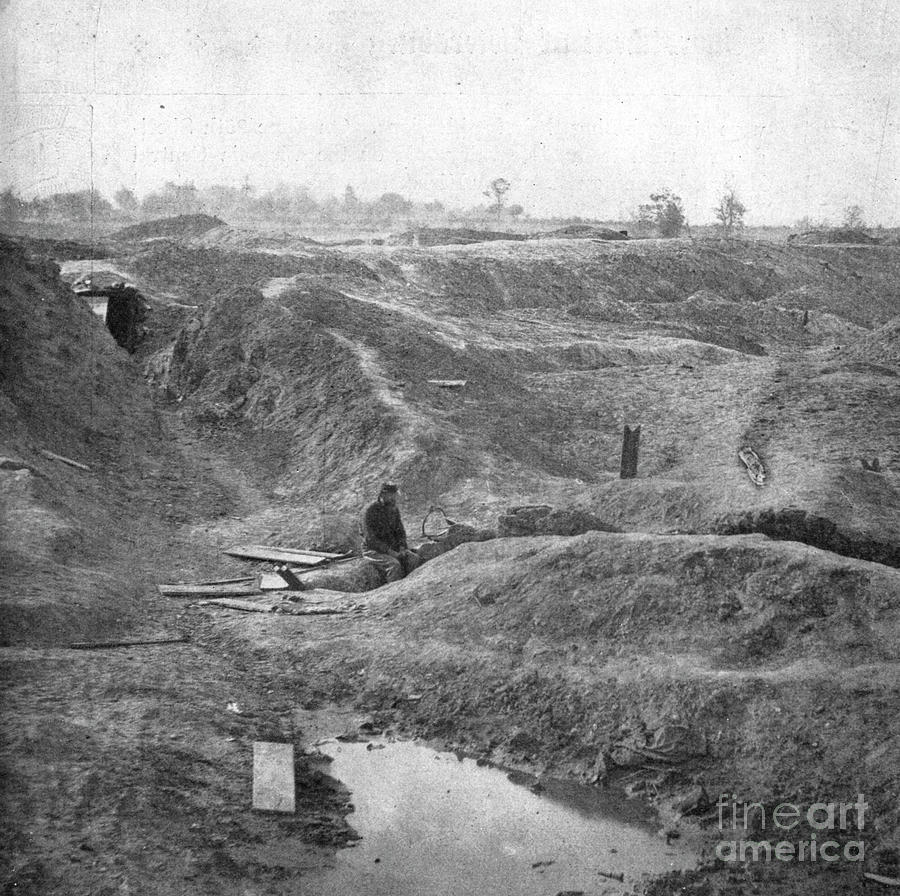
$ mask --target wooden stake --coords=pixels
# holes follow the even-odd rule
[[[624,431],[621,463],[620,478],[624,479],[637,477],[638,455],[641,427],[637,426],[632,428],[625,424]]]

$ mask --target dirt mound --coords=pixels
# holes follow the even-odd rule
[[[467,245],[495,241],[521,241],[526,238],[523,234],[508,232],[498,232],[465,228],[418,228],[414,230],[391,236],[386,241],[388,245],[418,245],[424,247],[451,245]]]
[[[515,538],[465,544],[423,566],[409,578],[371,594],[368,639],[353,643],[337,629],[327,647],[347,677],[319,675],[311,684],[323,696],[340,687],[368,709],[401,718],[417,735],[446,738],[475,753],[595,778],[623,773],[652,780],[661,767],[668,782],[701,780],[709,794],[736,793],[741,799],[766,802],[790,794],[801,802],[871,795],[881,838],[898,829],[900,816],[894,801],[900,751],[892,729],[900,686],[896,673],[900,627],[900,572],[765,537],[671,537],[591,533],[573,538]],[[231,640],[276,644],[305,669],[320,665],[316,648],[262,620],[252,633],[237,623],[228,627]],[[356,669],[364,670],[362,682],[345,689]]]
[[[859,337],[841,352],[840,358],[868,365],[874,365],[886,368],[886,372],[900,373],[900,315],[872,331]]]
[[[783,247],[761,244],[743,244],[733,248],[714,240],[691,242],[624,241],[616,242],[530,240],[523,244],[495,243],[424,250],[397,248],[389,256],[405,273],[429,291],[431,306],[459,315],[519,307],[547,307],[585,310],[597,296],[629,304],[664,305],[707,293],[740,304],[760,303],[799,288],[822,289],[822,309],[861,324],[881,323],[898,312],[900,291],[894,279],[900,272],[900,256],[892,250],[879,250],[878,264],[858,254],[826,247]]]
[[[789,241],[799,244],[813,245],[820,244],[860,244],[875,245],[881,242],[877,237],[873,237],[865,231],[857,228],[845,228],[822,229],[807,231],[800,234],[792,234],[788,237]]]
[[[310,247],[325,245],[312,238],[285,231],[261,231],[238,228],[225,224],[208,229],[191,240],[191,244],[202,247],[224,249],[235,251],[266,251],[287,254],[298,252],[302,253]]]
[[[4,318],[0,338],[3,342],[0,356],[3,396],[10,414],[4,436],[12,438],[17,449],[31,441],[63,455],[69,453],[89,463],[109,461],[138,441],[148,438],[155,425],[148,401],[143,397],[139,372],[130,365],[126,353],[118,349],[102,320],[92,313],[88,302],[74,294],[59,278],[59,268],[48,259],[30,260],[16,248],[2,245],[0,259],[5,290],[0,295]]]
[[[875,426],[869,408],[882,408],[882,423],[895,417],[888,380],[867,382],[848,371],[778,359],[832,338],[829,328],[803,324],[803,313],[754,299],[752,295],[783,295],[800,277],[788,263],[820,278],[819,251],[750,246],[727,251],[720,246],[533,242],[459,247],[326,250],[288,256],[159,245],[136,254],[129,263],[151,281],[205,303],[205,313],[184,329],[173,348],[156,359],[156,383],[187,417],[261,465],[283,493],[308,506],[356,513],[383,477],[404,482],[408,512],[419,516],[430,504],[456,500],[454,518],[491,526],[502,509],[516,503],[548,503],[565,508],[618,476],[623,423],[641,423],[644,435],[633,502],[616,491],[611,527],[713,532],[720,517],[743,527],[743,514],[799,508],[813,517],[824,517],[856,543],[897,522],[886,507],[893,487],[873,490],[859,467],[859,432],[889,478],[899,461],[886,424]],[[736,455],[744,443],[758,451],[770,474],[766,489],[754,489]],[[855,260],[831,291],[859,288]],[[316,530],[297,516],[288,524],[297,536]],[[428,384],[432,378],[466,383],[457,391]],[[656,495],[661,480],[682,484]]]
[[[194,513],[206,512],[222,491],[167,446],[139,368],[115,342],[101,319],[59,277],[57,265],[46,259],[29,259],[21,249],[7,244],[0,247],[0,378],[0,454],[11,460],[0,472],[0,564],[4,575],[1,643],[52,643],[97,637],[139,616],[145,579],[155,575],[135,560],[135,545],[147,538],[159,537],[160,521],[186,489],[198,491]],[[45,450],[77,462],[77,467],[47,456]]]
[[[0,471],[2,502],[6,522],[0,529],[0,564],[4,569],[4,641],[24,635],[52,638],[64,632],[85,631],[103,615],[117,617],[133,595],[124,598],[117,613],[97,607],[99,595],[111,601],[111,588],[96,564],[104,549],[105,510],[97,503],[95,491],[107,486],[111,502],[122,501],[122,484],[116,474],[158,441],[156,424],[141,377],[85,300],[76,296],[58,277],[58,268],[49,260],[29,260],[22,251],[7,245],[0,248],[3,288],[0,292],[0,404],[3,420],[1,453],[22,462],[20,470]],[[43,456],[44,449],[77,461],[90,469],[77,469]],[[64,584],[80,592],[78,598],[59,600]],[[55,578],[56,584],[45,590],[47,578]]]
[[[528,733],[503,744],[510,752],[579,763],[586,772],[604,754],[609,766],[643,766],[667,727],[680,734],[683,751],[667,753],[668,764],[705,775],[710,794],[739,785],[743,795],[768,800],[786,783],[804,793],[881,792],[878,809],[896,826],[900,818],[883,785],[896,780],[898,748],[890,728],[900,683],[892,673],[881,678],[877,688],[858,689],[876,663],[896,664],[900,614],[900,573],[788,543],[774,543],[758,536],[733,539],[590,534],[571,539],[533,538],[469,544],[430,563],[408,581],[387,589],[378,606],[391,613],[398,635],[394,643],[371,645],[369,699],[385,706],[398,692],[428,693],[417,713],[428,712],[430,733],[444,733],[443,719],[477,740],[498,731]],[[420,663],[397,680],[395,662],[415,644]],[[873,754],[863,771],[858,756]]]
[[[31,255],[38,258],[51,257],[58,261],[73,259],[99,259],[106,258],[111,252],[105,245],[67,239],[40,238],[22,237],[9,237],[9,243],[21,246]]]
[[[121,229],[110,235],[112,239],[127,241],[134,241],[164,238],[180,240],[196,237],[214,228],[222,227],[225,223],[219,218],[203,214],[194,214],[147,221]]]
[[[619,241],[629,239],[627,232],[619,231],[595,225],[583,224],[573,224],[554,230],[534,234],[529,238],[538,239],[593,239]]]
[[[166,290],[193,304],[208,302],[228,290],[242,286],[260,288],[274,278],[288,278],[299,275],[317,276],[327,283],[331,277],[341,276],[349,282],[377,280],[379,275],[372,267],[337,251],[309,248],[301,254],[273,254],[261,252],[231,252],[218,248],[190,246],[167,240],[150,245],[133,254],[119,259],[121,264],[145,279],[147,283],[159,290]]]

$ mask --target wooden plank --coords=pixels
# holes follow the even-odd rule
[[[865,879],[887,886],[900,887],[900,879],[884,876],[869,872],[863,874]]]
[[[461,388],[466,386],[468,380],[451,380],[429,379],[426,383],[445,388]]]
[[[231,598],[223,598],[204,601],[198,606],[219,606],[230,609],[239,610],[246,612],[252,612],[267,613],[272,612],[278,604],[254,602]]]
[[[285,563],[294,563],[301,566],[319,566],[328,560],[344,558],[347,554],[328,553],[260,545],[239,545],[224,551],[228,555],[247,559],[271,561]]]
[[[194,584],[186,583],[160,584],[156,586],[160,594],[171,597],[182,596],[228,596],[249,595],[259,593],[260,589],[258,577],[235,580]]]
[[[115,641],[103,642],[75,642],[68,646],[73,649],[98,649],[171,644],[187,642],[187,637],[183,636],[169,638]]]
[[[262,591],[285,590],[289,590],[284,578],[278,574],[263,573],[260,578],[260,588]],[[337,560],[331,561],[327,564],[329,568],[334,567],[361,559],[353,555],[349,555]],[[318,567],[308,567],[306,568],[293,568],[289,570],[296,576],[317,572]]]
[[[90,472],[90,467],[86,465],[66,457],[44,449],[40,449],[40,453],[45,457],[52,460],[58,461],[78,469],[85,471]]]
[[[253,787],[252,806],[255,810],[287,813],[295,813],[294,744],[266,742],[253,742]]]

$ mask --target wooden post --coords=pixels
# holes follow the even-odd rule
[[[637,426],[632,428],[625,424],[624,431],[620,478],[624,479],[629,478],[634,478],[637,476],[638,454],[641,427]]]

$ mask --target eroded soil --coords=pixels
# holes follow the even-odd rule
[[[897,837],[898,585],[897,414],[891,321],[898,311],[891,250],[718,246],[511,246],[251,253],[236,234],[213,231],[194,243],[118,247],[112,267],[138,282],[156,308],[155,331],[134,362],[112,345],[99,320],[68,291],[52,266],[4,248],[2,383],[3,743],[4,888],[8,893],[309,893],[336,849],[350,841],[347,794],[303,753],[320,738],[360,726],[429,740],[520,769],[631,789],[660,808],[663,832],[716,839],[710,813],[673,810],[692,788],[768,801],[812,802],[871,792],[874,814],[865,869],[895,876]],[[322,617],[243,613],[158,596],[155,582],[226,578],[261,569],[221,554],[234,541],[329,547],[343,537],[378,480],[402,479],[411,531],[432,502],[474,525],[493,525],[509,505],[536,502],[592,514],[590,527],[460,546],[395,586],[345,597],[355,611]],[[862,893],[861,868],[749,865],[711,868],[651,885],[652,893]],[[297,746],[298,812],[289,818],[250,811],[252,741],[290,738]],[[617,479],[621,423],[641,421],[644,445],[638,481]],[[766,490],[755,489],[734,455],[745,441],[760,449],[772,476]],[[70,643],[184,634],[184,644],[74,651]],[[427,378],[467,378],[462,393],[428,386]],[[46,458],[43,448],[85,463],[89,472]],[[65,276],[79,277],[86,263],[72,262]]]

